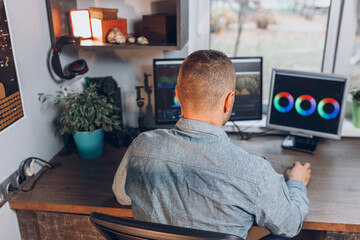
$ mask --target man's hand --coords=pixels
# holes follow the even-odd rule
[[[288,169],[286,172],[286,178],[287,180],[291,180],[292,179],[297,180],[304,184],[306,186],[307,186],[310,180],[311,176],[310,162],[309,164],[308,162],[303,165],[299,162],[296,161],[291,169]]]

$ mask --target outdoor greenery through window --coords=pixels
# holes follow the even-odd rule
[[[356,88],[360,88],[360,13],[358,13],[356,32],[354,44],[352,54],[350,61],[350,86]]]
[[[272,68],[277,68],[294,69],[308,71],[321,71],[325,45],[328,16],[331,0],[211,0],[210,41],[210,48],[222,51],[231,56],[263,56],[263,99],[268,99],[270,79]]]

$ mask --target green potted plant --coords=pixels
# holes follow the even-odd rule
[[[353,125],[358,128],[360,128],[360,90],[359,88],[355,88],[350,91],[353,97],[352,100],[353,105],[352,118]]]
[[[54,106],[64,102],[64,108],[58,119],[60,126],[59,131],[61,135],[66,134],[72,134],[74,138],[80,156],[84,158],[94,158],[101,155],[103,147],[104,131],[110,132],[114,129],[121,130],[120,124],[121,124],[119,115],[117,114],[118,108],[115,106],[111,97],[102,95],[98,92],[98,88],[96,84],[88,84],[81,93],[71,93],[63,91],[58,91],[54,99]],[[39,101],[44,102],[46,101],[48,96],[43,93],[38,93]]]

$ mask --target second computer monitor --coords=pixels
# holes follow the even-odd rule
[[[235,100],[230,119],[231,121],[246,120],[256,120],[261,119],[262,115],[262,57],[236,57],[231,58],[236,74],[236,79]],[[153,63],[154,69],[155,101],[155,111],[156,123],[161,124],[171,124],[176,123],[181,116],[181,112],[180,105],[175,96],[175,88],[180,67],[184,59],[154,59]]]
[[[345,111],[347,88],[348,81],[346,76],[332,74],[280,69],[273,69],[267,124],[269,128],[287,131],[295,135],[306,136],[310,137],[315,136],[339,139],[341,136],[342,123]]]
[[[346,99],[348,80],[346,76],[332,74],[300,71],[279,69],[273,69],[267,122],[267,127],[289,132],[289,134],[282,143],[282,147],[293,150],[302,151],[312,153],[315,151],[317,144],[317,137],[322,137],[338,139],[341,137],[342,124],[346,107]]]

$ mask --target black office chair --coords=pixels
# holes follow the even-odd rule
[[[152,240],[201,240],[205,239],[224,240],[244,240],[236,235],[213,232],[166,225],[135,220],[126,218],[122,218],[99,213],[93,212],[90,216],[90,220],[94,226],[98,229],[107,240],[139,240],[143,239]]]

